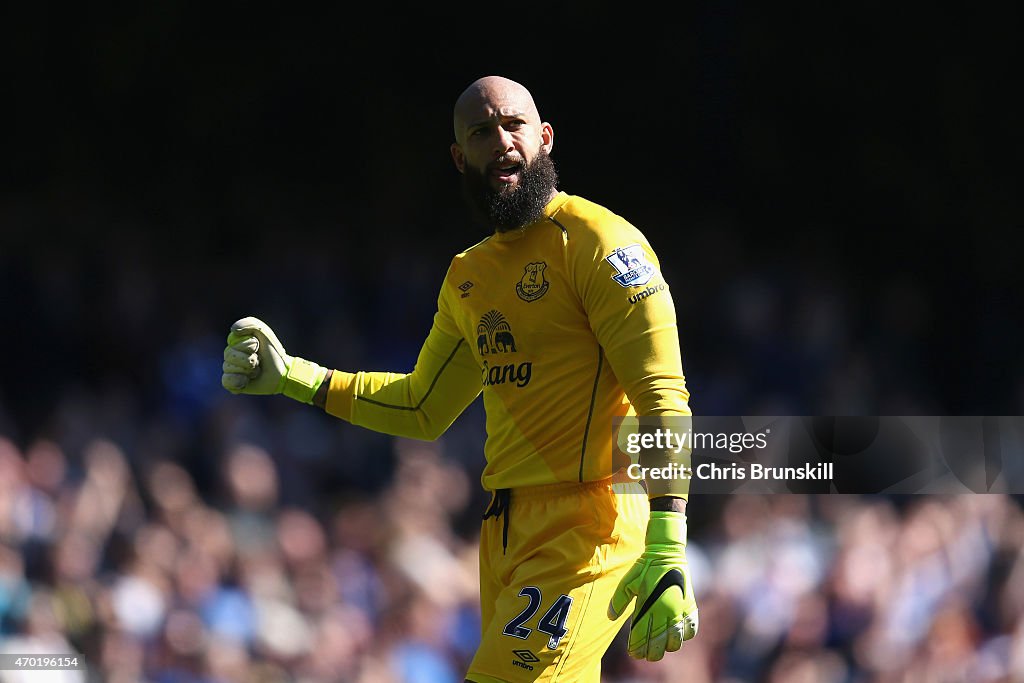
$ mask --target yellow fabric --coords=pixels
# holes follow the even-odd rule
[[[466,680],[471,681],[471,683],[508,683],[501,679],[477,673],[471,677],[467,677]]]
[[[442,315],[439,310],[435,315],[435,322],[421,350],[414,371],[408,374],[373,372],[350,373],[335,371],[331,378],[325,408],[328,413],[373,430],[398,436],[432,440],[444,432],[481,391],[479,370],[464,340],[443,331],[436,322]]]
[[[487,418],[486,465],[481,482],[487,490],[604,479],[623,464],[613,448],[613,417],[627,415],[690,415],[681,359],[674,305],[654,251],[639,230],[611,211],[577,196],[560,193],[549,204],[544,218],[520,231],[496,234],[454,257],[441,289],[435,320],[412,373],[333,373],[326,407],[330,413],[375,431],[430,440],[441,434],[482,390]]]
[[[608,481],[562,484],[513,490],[507,514],[509,518],[508,547],[503,549],[503,519],[494,517],[483,522],[480,544],[482,639],[466,678],[472,681],[599,683],[601,656],[629,617],[628,613],[614,621],[606,616],[609,602],[619,582],[642,551],[649,508],[643,489],[636,483],[614,484]],[[573,599],[563,624],[565,631],[554,649],[550,649],[550,636],[539,627],[546,613],[563,594]],[[519,596],[524,587],[535,587],[541,596],[536,611],[520,625],[530,631],[525,638],[505,634],[509,624],[531,605],[528,597]]]

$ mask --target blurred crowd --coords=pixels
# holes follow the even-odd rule
[[[0,651],[23,653],[78,653],[89,670],[51,673],[0,671],[2,683],[50,681],[128,683],[459,683],[479,639],[476,531],[484,505],[470,471],[451,454],[454,442],[389,441],[395,469],[376,493],[351,488],[305,499],[285,493],[287,463],[253,440],[228,440],[206,485],[174,459],[127,452],[111,439],[93,438],[75,458],[54,441],[39,438],[23,448],[4,437],[0,441]],[[1024,511],[1019,498],[998,495],[898,496],[794,495],[693,496],[688,551],[701,612],[700,636],[657,665],[628,659],[622,632],[603,660],[606,683],[687,681],[691,683],[960,683],[1013,683],[1024,680]]]
[[[100,245],[78,232],[49,250],[0,251],[0,286],[9,318],[23,321],[25,334],[3,336],[5,358],[18,358],[0,379],[0,645],[6,652],[78,652],[89,662],[90,672],[0,672],[0,683],[49,680],[88,683],[322,683],[443,683],[460,681],[479,639],[476,538],[487,499],[479,484],[485,434],[479,400],[435,444],[398,440],[347,425],[285,398],[231,396],[219,386],[221,352],[230,321],[254,313],[272,324],[290,352],[342,369],[409,370],[430,324],[436,292],[451,253],[474,239],[416,235],[401,251],[387,249],[401,225],[384,222],[379,231],[348,230],[364,217],[282,246],[273,229],[295,219],[262,211],[252,240],[229,249],[223,232],[189,233],[163,245],[127,227]],[[701,634],[681,652],[656,665],[630,661],[620,636],[604,659],[608,683],[655,681],[801,683],[1014,682],[1024,680],[1024,519],[1019,498],[996,496],[928,497],[695,495],[690,506],[690,557],[701,610]],[[836,247],[825,235],[793,247],[785,262],[753,255],[727,216],[687,225],[687,243],[702,259],[660,250],[679,316],[683,352],[694,412],[707,415],[951,414],[975,405],[1024,405],[1024,383],[1005,372],[1000,394],[988,384],[945,383],[944,356],[926,352],[941,311],[935,291],[898,273],[861,291],[830,268]],[[977,330],[998,358],[1011,338]],[[649,232],[656,249],[673,227],[663,224]],[[219,259],[188,262],[192,254],[217,254]],[[27,223],[12,238],[30,240]]]

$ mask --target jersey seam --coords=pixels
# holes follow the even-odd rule
[[[555,669],[552,673],[552,681],[557,681],[559,677],[567,665],[568,660],[573,651],[578,636],[581,630],[581,625],[584,617],[588,612],[590,603],[593,596],[596,579],[592,579],[588,584],[587,594],[577,618],[575,632],[570,642],[566,645],[566,649],[555,665]]]
[[[356,394],[355,399],[364,401],[380,407],[401,410],[418,411],[430,395],[435,387],[441,375],[454,357],[460,347],[465,340],[460,338],[450,354],[435,375],[427,391],[418,403],[414,406],[404,406],[384,403],[379,401]]]
[[[563,224],[556,219],[552,216],[548,216],[549,220],[556,224],[562,231],[568,241],[568,231]]]
[[[580,458],[579,473],[579,481],[583,482],[583,474],[585,457],[590,427],[596,402],[597,390],[603,364],[603,355],[601,347],[598,345],[598,363],[593,386],[589,410],[584,433]]]
[[[474,249],[482,245],[493,237],[493,235],[490,235],[485,238],[479,242],[471,246],[464,250],[461,254],[464,255],[468,253]]]
[[[568,252],[569,232],[565,226],[552,216],[547,217],[562,230],[563,238],[563,247],[562,252],[563,260],[566,276],[569,280],[572,286],[572,290],[576,297],[581,310],[586,315],[587,313],[575,279],[575,273],[570,266],[570,260]]]

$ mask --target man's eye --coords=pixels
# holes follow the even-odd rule
[[[471,132],[471,137],[477,137],[485,135],[487,133],[487,129],[485,128],[480,128]]]
[[[505,128],[511,130],[517,130],[522,126],[524,122],[520,121],[511,121],[505,125]]]

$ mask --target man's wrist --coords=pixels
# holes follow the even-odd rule
[[[328,369],[325,377],[313,397],[312,401],[313,405],[325,410],[326,408],[326,402],[333,373],[333,369]]]
[[[298,357],[291,357],[287,361],[287,372],[283,379],[282,393],[286,396],[305,404],[312,404],[314,396],[326,378],[327,369],[311,361]]]
[[[651,498],[649,502],[651,512],[657,511],[685,513],[687,500],[680,497],[666,495]]]

